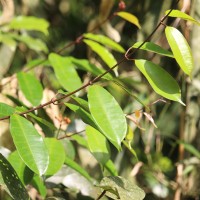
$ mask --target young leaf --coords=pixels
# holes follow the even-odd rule
[[[22,159],[29,168],[36,173],[40,175],[44,174],[46,170],[49,163],[49,157],[47,148],[44,142],[42,137],[37,131],[34,127],[31,122],[20,116],[15,114],[13,114],[10,119],[10,130],[14,143],[19,154]]]
[[[175,58],[177,62],[181,68],[185,73],[191,77],[191,75],[194,65],[191,50],[186,40],[180,31],[173,27],[169,27],[169,26],[165,28],[165,33],[169,44],[171,48]]]
[[[15,109],[12,107],[4,103],[1,103],[0,101],[0,117],[3,117],[8,116],[14,113]]]
[[[185,20],[190,21],[198,25],[200,25],[200,22],[199,22],[190,16],[185,13],[180,11],[181,10],[173,10],[170,12],[170,10],[168,10],[165,12],[166,14],[169,13],[169,12],[171,13],[167,16],[172,17],[180,18]]]
[[[27,184],[30,183],[31,179],[32,179],[34,174],[33,171],[30,170],[25,164],[19,155],[17,151],[12,152],[10,155],[9,154],[8,160],[15,170],[20,179],[25,186]]]
[[[78,164],[70,158],[68,157],[66,157],[65,160],[65,164],[73,169],[78,172],[87,179],[87,180],[92,181],[92,179],[89,174],[84,170],[86,169],[84,169]]]
[[[173,54],[171,54],[173,53],[169,51],[164,49],[158,45],[154,44],[156,43],[149,42],[145,42],[143,46],[140,47],[140,49],[148,51],[159,54],[165,56],[166,56],[174,58]],[[137,42],[131,47],[133,48],[137,48],[144,42]]]
[[[2,178],[8,189],[10,193],[14,199],[19,199],[28,200],[30,199],[28,194],[24,186],[20,180],[17,174],[11,165],[1,153],[0,154],[0,175]]]
[[[110,149],[109,144],[107,140],[104,135],[97,130],[90,126],[87,126],[86,129],[87,140],[89,148],[91,152],[98,162],[104,165],[105,165],[110,158]]]
[[[105,190],[106,192],[107,190],[106,195],[112,198],[113,199],[117,199],[126,200],[130,199],[135,200],[143,200],[145,196],[145,195],[144,191],[132,182],[122,177],[118,176],[107,176],[109,177],[104,177],[101,181],[99,187]]]
[[[49,164],[47,170],[46,169],[45,175],[52,175],[56,173],[62,166],[64,164],[65,158],[65,151],[63,146],[62,143],[54,138],[45,138],[44,140],[48,150],[49,154]]]
[[[117,12],[116,14],[122,18],[137,26],[140,30],[141,28],[141,26],[140,25],[137,17],[130,13],[122,11],[123,12]]]
[[[123,53],[125,52],[124,48],[120,45],[114,41],[107,37],[103,35],[94,34],[90,33],[86,33],[85,35],[84,33],[84,38],[88,39],[93,40],[102,44],[109,47],[110,48],[116,51]]]
[[[82,86],[82,83],[80,78],[78,74],[75,69],[75,67],[70,58],[66,57],[63,57],[57,54],[53,53],[52,52],[49,56],[49,60],[54,69],[56,76],[59,82],[63,87],[65,89],[69,91],[72,91],[77,89]]]
[[[14,19],[10,22],[9,26],[11,29],[15,29],[19,30],[22,29],[29,30],[33,30],[42,32],[46,35],[48,35],[48,31],[49,23],[44,19],[38,18],[31,16],[20,16],[13,18]]]
[[[101,57],[101,58],[110,68],[114,66],[117,62],[116,60],[110,52],[104,47],[98,43],[87,39],[82,40],[95,52]]]
[[[41,84],[33,75],[22,72],[20,72],[17,74],[17,78],[19,83],[20,88],[28,101],[32,103],[31,104],[35,106],[39,105],[42,99],[43,93],[43,89]]]
[[[135,63],[137,67],[147,79],[150,85],[151,85],[155,92],[164,97],[171,100],[176,101],[184,105],[184,104],[181,100],[181,94],[180,89],[175,79],[166,71],[161,67],[149,61],[144,60],[140,59],[142,60],[135,60]]]
[[[119,150],[121,149],[121,143],[125,136],[126,136],[127,126],[126,119],[124,114],[121,108],[117,102],[114,98],[108,91],[101,87],[96,85],[89,87],[88,96],[89,108],[93,118],[95,122],[104,135],[109,139],[111,143],[113,143],[115,147]]]

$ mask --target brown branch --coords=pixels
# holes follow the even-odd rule
[[[24,112],[18,113],[19,115],[23,115],[29,113],[47,106],[48,105],[53,104],[56,102],[64,99],[71,96],[76,93],[84,89],[98,81],[103,77],[114,69],[119,65],[125,61],[125,60],[130,59],[129,57],[139,50],[145,43],[145,42],[149,41],[154,34],[157,30],[162,24],[171,12],[172,12],[173,8],[160,20],[160,21],[153,31],[152,32],[144,41],[139,47],[135,49],[131,52],[130,51],[130,47],[128,50],[125,54],[124,58],[123,58],[119,61],[112,67],[100,75],[96,77],[87,83],[83,85],[79,88],[59,98],[55,99],[53,99],[47,102],[36,107],[30,109]],[[11,118],[9,117],[11,116],[7,116],[0,118],[0,121]],[[180,1],[178,0],[177,0],[173,7]]]

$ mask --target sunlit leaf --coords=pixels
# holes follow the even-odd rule
[[[70,137],[74,140],[80,145],[86,148],[88,148],[88,145],[86,139],[84,137],[77,134],[75,134]]]
[[[96,85],[89,87],[88,95],[88,99],[90,111],[95,122],[104,135],[110,140],[110,142],[114,144],[117,149],[121,149],[121,143],[124,138],[126,135],[127,128],[126,119],[124,114],[121,108],[115,99],[108,91],[101,87]]]
[[[86,39],[82,40],[95,52],[101,57],[101,58],[110,68],[114,66],[117,62],[113,55],[104,47],[98,43],[97,42]]]
[[[45,175],[52,175],[56,173],[62,166],[64,164],[65,158],[65,151],[63,146],[61,142],[58,140],[54,138],[45,138],[44,140],[49,153],[49,164],[47,169],[45,173]]]
[[[120,12],[115,13],[122,18],[126,20],[135,25],[140,29],[141,27],[139,23],[138,18],[132,14],[127,12],[122,11]]]
[[[169,51],[164,49],[158,45],[154,44],[156,43],[149,42],[145,42],[140,48],[140,49],[148,51],[159,54],[165,56],[172,57],[172,58],[174,57],[172,53],[172,52]],[[144,42],[137,42],[131,47],[133,48],[137,48]]]
[[[70,58],[66,57],[63,57],[57,54],[53,53],[52,52],[49,56],[49,60],[54,69],[56,76],[59,82],[65,90],[72,91],[77,89],[82,86],[82,83],[80,78],[76,70],[75,71],[75,67]]]
[[[30,122],[26,119],[18,115],[14,114],[13,114],[10,119],[10,130],[14,143],[19,154],[22,159],[29,168],[36,173],[40,175],[44,174],[46,170],[49,163],[49,157],[47,148],[44,141],[43,140],[42,136],[40,135],[39,134],[31,122]]]
[[[14,113],[15,109],[12,107],[4,103],[1,103],[0,101],[0,117],[8,116]]]
[[[12,152],[10,155],[9,154],[8,160],[15,170],[23,184],[25,185],[29,183],[30,183],[31,179],[32,179],[34,174],[33,171],[32,171],[26,166],[24,162],[19,155],[17,151]]]
[[[134,200],[143,200],[145,196],[145,195],[144,191],[132,182],[122,177],[118,176],[107,176],[109,177],[104,177],[101,181],[99,187],[105,190],[106,191],[106,195],[114,199],[127,200],[129,199]]]
[[[106,163],[110,158],[110,149],[109,144],[107,140],[104,135],[97,130],[90,126],[87,126],[86,129],[87,140],[89,149],[98,162],[104,165],[106,164]]]
[[[169,27],[169,26],[165,28],[165,33],[169,44],[171,48],[175,58],[177,62],[181,68],[185,73],[191,77],[191,75],[194,65],[191,50],[186,40],[180,31],[173,27]]]
[[[140,59],[142,60],[135,60],[135,63],[137,67],[147,79],[150,85],[151,85],[155,92],[164,97],[171,100],[176,101],[184,105],[184,104],[181,100],[181,94],[180,89],[175,79],[166,71],[161,67],[149,61],[144,60]]]
[[[65,164],[73,169],[78,172],[88,180],[91,181],[92,179],[89,174],[84,170],[86,169],[84,169],[74,161],[70,158],[68,157],[66,157],[65,160]]]
[[[189,15],[185,14],[187,13],[182,12],[179,10],[174,10],[174,9],[170,12],[170,10],[168,10],[165,12],[166,14],[169,13],[169,12],[171,13],[167,16],[172,17],[180,18],[185,20],[190,21],[198,25],[200,25],[200,22],[199,22],[193,18]]]
[[[123,53],[125,52],[124,48],[120,45],[114,41],[107,37],[103,35],[89,33],[85,33],[87,34],[84,34],[84,38],[88,39],[93,40],[102,44],[116,51]]]
[[[0,174],[10,193],[14,199],[19,199],[28,200],[30,199],[28,194],[24,186],[20,180],[17,174],[12,166],[0,152]]]
[[[49,22],[44,19],[38,18],[31,16],[18,16],[14,18],[13,19],[10,23],[9,26],[11,29],[15,29],[19,30],[21,29],[38,31],[43,32],[46,36],[48,33]]]
[[[42,99],[43,95],[43,89],[41,84],[33,75],[22,72],[20,72],[17,74],[17,78],[19,83],[20,88],[22,91],[27,100],[33,105],[35,106],[39,105]]]

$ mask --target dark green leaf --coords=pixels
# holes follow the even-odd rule
[[[17,200],[29,200],[29,197],[27,192],[24,186],[20,180],[17,174],[11,165],[1,153],[0,154],[0,172],[1,176],[9,191],[13,198]]]
[[[42,137],[36,130],[32,123],[27,120],[24,118],[18,115],[15,114],[11,116],[10,121],[10,131],[15,145],[20,156],[25,163],[31,170],[40,175],[44,174],[46,170],[49,163],[49,157],[47,148],[44,142]]]
[[[94,85],[89,88],[88,95],[88,99],[90,111],[95,122],[104,135],[110,140],[110,142],[114,144],[114,145],[117,149],[121,149],[121,143],[125,136],[126,136],[127,126],[126,119],[124,114],[121,108],[115,99],[110,93],[100,86]]]
[[[161,67],[149,61],[144,60],[140,59],[142,60],[135,60],[135,63],[137,67],[143,74],[147,79],[150,84],[156,93],[166,98],[174,101],[178,101],[180,103],[184,105],[184,104],[181,100],[181,94],[180,89],[177,83],[173,77],[166,71]]]
[[[17,75],[17,80],[18,78],[20,88],[28,101],[30,101],[32,105],[36,106],[39,105],[42,99],[43,93],[43,89],[41,84],[33,75],[22,72],[19,72]]]

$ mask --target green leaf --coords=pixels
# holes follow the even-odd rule
[[[122,18],[137,26],[140,30],[141,28],[141,26],[140,25],[137,17],[130,13],[122,11],[123,12],[117,12],[116,14]]]
[[[68,157],[66,157],[65,160],[65,164],[73,169],[79,173],[87,179],[87,180],[92,181],[92,179],[89,174],[84,170],[86,169],[84,169],[78,164],[70,158]]]
[[[122,177],[118,176],[107,176],[109,177],[104,177],[101,181],[99,187],[105,190],[106,191],[106,195],[114,199],[127,200],[129,199],[134,200],[143,200],[145,196],[145,194],[143,190],[136,185],[130,181]]]
[[[164,13],[166,14],[169,13],[169,12],[171,13],[167,16],[172,17],[180,18],[185,20],[190,21],[198,25],[200,25],[200,22],[199,22],[190,16],[185,13],[180,11],[181,10],[173,10],[170,12],[170,10],[168,10]]]
[[[80,107],[76,105],[68,103],[65,103],[66,106],[76,113],[77,113],[84,123],[88,124],[89,125],[90,125],[95,128],[97,127],[94,121],[93,120],[92,116],[89,114],[91,113],[89,113]]]
[[[72,57],[71,56],[72,61],[77,68],[81,70],[83,70],[87,72],[89,72],[96,76],[97,76],[105,72],[105,70],[101,68],[99,68],[96,66],[90,63],[88,60],[84,59],[79,59]],[[112,80],[112,75],[108,73],[109,74],[107,74],[103,77],[101,77],[108,80]]]
[[[70,58],[66,57],[59,56],[58,54],[52,53],[49,56],[49,60],[54,69],[56,76],[59,82],[63,87],[64,88],[69,91],[73,91],[77,89],[82,86],[82,83],[80,77],[79,78],[77,71],[76,73],[75,67]]]
[[[101,58],[110,68],[117,64],[117,62],[113,55],[104,47],[98,43],[87,39],[82,40],[95,52],[96,52]]]
[[[26,190],[24,186],[20,180],[17,174],[11,165],[1,153],[0,154],[0,174],[10,193],[14,199],[19,199],[28,200],[30,199]]]
[[[14,143],[19,154],[22,159],[29,168],[36,173],[40,175],[44,174],[48,166],[49,162],[49,157],[47,148],[44,142],[42,137],[37,131],[31,122],[30,122],[26,119],[18,115],[14,114],[13,114],[10,119],[10,130]]]
[[[102,44],[116,51],[123,53],[125,53],[125,51],[123,47],[114,41],[107,37],[103,35],[89,33],[85,33],[87,34],[84,34],[84,38],[88,39],[93,40]]]
[[[89,112],[89,108],[88,103],[87,101],[79,97],[77,97],[71,96],[71,98],[77,102],[83,109]]]
[[[19,155],[17,151],[12,152],[9,156],[8,159],[8,160],[15,170],[20,179],[24,185],[29,184],[27,183],[31,183],[30,182],[33,177],[34,173],[27,167]]]
[[[117,170],[113,162],[111,161],[113,160],[108,160],[104,167],[105,167],[105,169],[111,174],[109,175],[115,176],[119,175],[118,174]]]
[[[33,75],[22,72],[20,72],[17,74],[17,78],[19,83],[20,88],[28,101],[34,106],[35,106],[39,105],[42,99],[43,93],[43,89],[41,84]]]
[[[169,26],[165,28],[165,33],[169,44],[171,48],[175,58],[177,62],[181,68],[185,73],[191,77],[191,75],[194,65],[191,50],[186,40],[180,31],[173,27],[169,27]]]
[[[11,47],[15,48],[16,46],[16,41],[10,36],[11,35],[7,33],[5,34],[0,32],[0,42],[1,42]]]
[[[21,30],[19,29],[31,30],[43,32],[46,35],[48,35],[48,32],[49,22],[44,19],[38,18],[31,16],[20,16],[13,18],[13,19],[10,23],[9,27],[12,29]]]
[[[35,175],[31,183],[32,186],[33,184],[33,187],[37,189],[37,190],[43,198],[47,195],[47,188],[45,184],[44,185],[44,180],[42,179],[43,178],[37,175]]]
[[[74,140],[80,145],[88,149],[88,145],[86,139],[79,135],[75,134],[70,137]]]
[[[154,44],[156,43],[149,42],[145,42],[144,45],[141,46],[140,49],[148,51],[159,54],[165,56],[171,57],[174,58],[173,54],[171,54],[173,53],[169,51],[164,49],[158,45]],[[137,42],[131,47],[133,48],[137,48],[144,42]]]
[[[88,99],[90,111],[95,122],[104,135],[108,138],[113,145],[119,150],[121,149],[121,143],[125,136],[126,136],[127,126],[126,119],[124,114],[121,108],[115,99],[108,91],[101,87],[96,85],[89,87],[88,95]]]
[[[42,51],[46,53],[48,53],[48,49],[45,43],[40,39],[36,39],[27,35],[13,35],[15,34],[11,35],[17,40],[24,43],[31,49],[39,52]]]
[[[135,63],[137,67],[147,79],[150,85],[151,85],[155,92],[164,97],[171,100],[176,101],[184,105],[184,104],[181,100],[181,94],[180,89],[175,79],[166,71],[161,67],[149,61],[144,60],[140,59],[141,60],[135,60]]]
[[[15,112],[15,109],[12,107],[4,103],[1,103],[0,101],[0,117],[3,117],[11,115]]]
[[[87,126],[86,129],[87,140],[89,149],[98,162],[104,165],[105,165],[110,158],[110,147],[108,142],[104,135],[97,130],[90,126]]]
[[[52,175],[56,173],[61,168],[64,163],[65,159],[65,152],[64,148],[62,144],[59,140],[57,140],[54,138],[45,138],[44,140],[48,150],[49,154],[49,164],[47,169],[45,173],[45,175]]]

